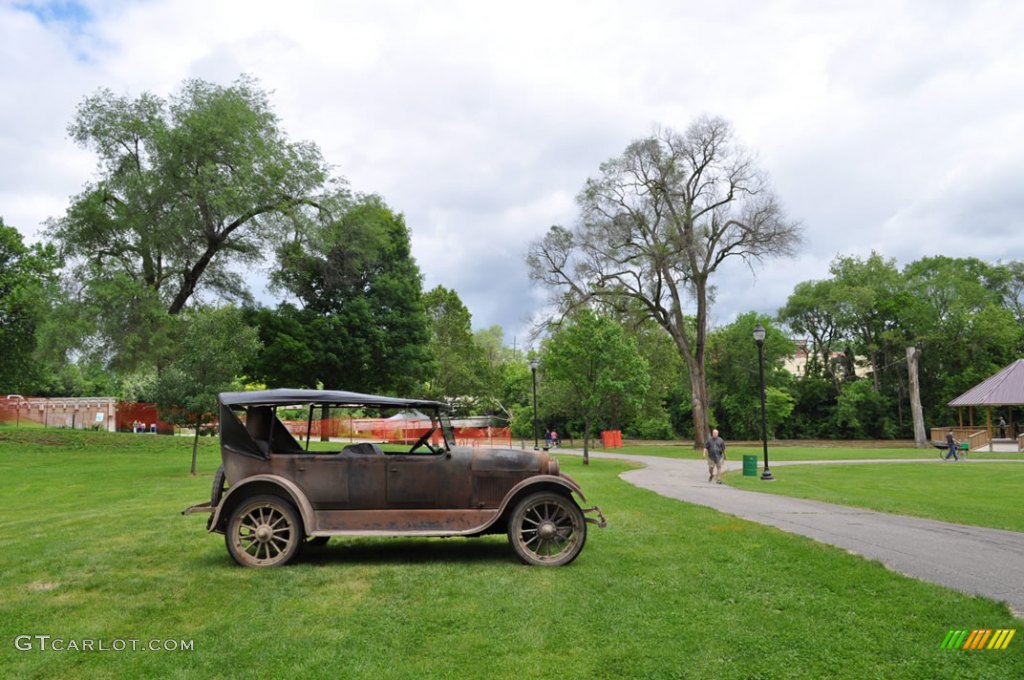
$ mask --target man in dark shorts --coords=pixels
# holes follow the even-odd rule
[[[723,461],[726,459],[726,444],[720,436],[718,429],[713,429],[710,437],[707,441],[704,447],[704,455],[707,459],[709,472],[709,483],[714,479],[718,484],[722,483],[721,478]]]

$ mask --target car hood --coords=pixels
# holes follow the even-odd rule
[[[549,454],[542,452],[514,449],[476,449],[473,455],[473,470],[482,472],[505,471],[532,471],[539,472],[548,470]]]

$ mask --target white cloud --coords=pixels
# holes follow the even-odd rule
[[[311,0],[299,3],[174,0],[80,2],[87,11],[62,15],[0,1],[0,83],[6,96],[0,110],[0,216],[34,238],[93,174],[94,159],[64,136],[77,102],[100,86],[133,95],[148,90],[165,97],[189,76],[228,82],[244,72],[260,78],[291,137],[315,141],[356,190],[379,193],[406,217],[428,286],[441,284],[458,290],[480,327],[499,323],[522,338],[525,320],[544,295],[530,289],[522,259],[527,243],[555,223],[571,224],[575,217],[573,197],[597,166],[658,124],[682,129],[703,112],[733,120],[739,137],[758,154],[789,214],[806,225],[805,253],[795,262],[768,263],[755,280],[741,267],[720,278],[713,318],[722,324],[751,309],[772,313],[800,280],[822,277],[835,254],[867,254],[872,248],[903,263],[935,252],[1008,260],[1024,249],[1019,186],[1024,149],[1024,4],[1009,2],[868,1],[823,3],[806,0],[698,2],[523,2],[512,5],[463,1],[434,3]]]

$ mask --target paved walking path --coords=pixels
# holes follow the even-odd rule
[[[707,483],[707,464],[701,460],[622,455],[592,452],[591,457],[627,460],[645,464],[644,468],[628,471],[621,475],[626,481],[674,499],[701,505],[833,545],[881,562],[897,572],[968,593],[1006,602],[1016,617],[1024,618],[1024,533],[961,525],[891,514],[772,494],[738,490],[730,486]],[[938,458],[901,461],[816,461],[812,464],[843,464],[909,462],[942,464]],[[726,461],[726,470],[741,470],[740,462]],[[798,462],[778,462],[772,467],[808,463]],[[561,451],[565,453],[583,453],[579,451]],[[990,461],[970,461],[974,464]]]

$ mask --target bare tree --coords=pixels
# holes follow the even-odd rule
[[[555,225],[528,249],[527,261],[532,279],[553,289],[553,300],[564,312],[581,304],[603,303],[623,313],[638,309],[668,332],[689,370],[696,445],[699,449],[708,435],[705,357],[708,311],[714,295],[711,277],[726,259],[737,256],[751,267],[765,258],[792,254],[800,241],[800,225],[787,220],[763,173],[756,166],[752,155],[735,142],[731,125],[720,118],[701,117],[682,134],[666,129],[628,145],[623,155],[601,164],[599,177],[589,179],[577,199],[581,217],[572,231]]]

